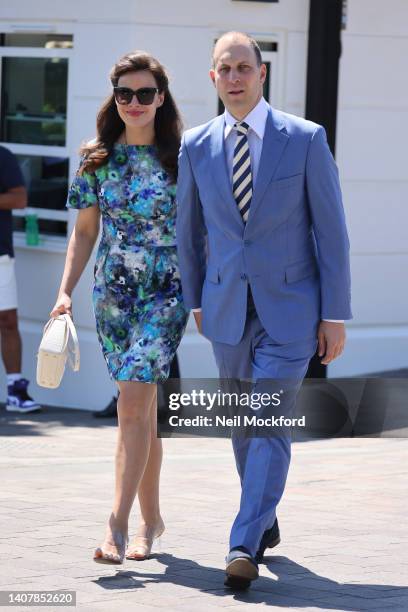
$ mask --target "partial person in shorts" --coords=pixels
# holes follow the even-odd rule
[[[26,207],[27,201],[27,194],[22,174],[17,159],[8,149],[0,146],[0,326],[1,354],[7,377],[8,391],[6,405],[8,411],[24,413],[40,410],[40,405],[29,396],[27,390],[30,382],[21,375],[22,343],[18,328],[17,297],[12,229],[12,209],[21,209]]]

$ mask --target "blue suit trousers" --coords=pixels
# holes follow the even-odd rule
[[[230,532],[230,549],[240,545],[246,547],[253,556],[256,554],[264,531],[272,526],[276,517],[276,508],[284,492],[291,456],[291,444],[290,433],[282,433],[266,437],[249,437],[233,434],[232,441],[236,464],[241,483],[241,494],[240,507]],[[285,386],[285,380],[292,386],[292,405],[285,408],[286,414],[294,414],[296,394],[306,373],[309,362],[317,349],[317,340],[316,336],[286,344],[279,344],[268,336],[258,317],[249,287],[247,313],[243,337],[238,344],[233,345],[212,341],[213,348],[221,379],[252,379],[260,386],[267,381],[270,386],[275,381],[275,386]]]

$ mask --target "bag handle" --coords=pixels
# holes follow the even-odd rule
[[[62,315],[65,319],[68,325],[68,330],[72,340],[73,347],[71,349],[68,345],[68,360],[71,367],[74,372],[79,370],[80,364],[80,358],[79,343],[77,333],[71,317],[69,314]]]
[[[80,364],[80,358],[79,343],[77,333],[71,317],[69,314],[64,313],[55,317],[51,318],[44,327],[43,336],[50,327],[56,318],[59,318],[65,320],[67,327],[67,331],[64,344],[63,351],[65,351],[68,347],[67,354],[68,361],[71,367],[74,372],[79,370]],[[69,346],[69,341],[70,337],[72,340],[72,347]]]

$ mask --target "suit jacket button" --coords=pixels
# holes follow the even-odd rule
[[[247,276],[244,272],[243,275],[242,273],[240,277],[243,281],[247,280]]]
[[[244,244],[245,246],[249,246],[251,245],[251,241],[249,240],[244,240]]]

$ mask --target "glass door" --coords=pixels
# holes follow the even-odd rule
[[[65,205],[68,187],[69,167],[69,158],[67,138],[67,120],[69,65],[73,44],[73,36],[69,34],[28,34],[2,33],[0,37],[0,143],[14,153],[18,158],[28,192],[28,210],[13,210],[13,226],[15,231],[25,231],[25,216],[28,212],[36,214],[39,220],[40,235],[44,238],[61,237],[66,238],[68,215]]]

